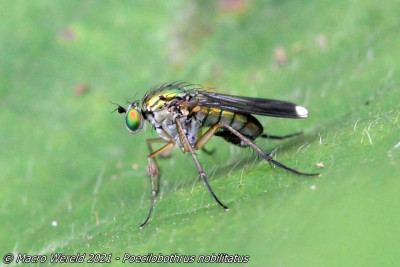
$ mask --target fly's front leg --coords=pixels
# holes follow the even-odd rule
[[[159,167],[157,161],[155,157],[151,157],[153,158],[148,158],[147,174],[151,177],[151,176],[155,176],[157,180],[157,187],[156,192],[157,194],[159,190],[159,186],[160,182],[159,183],[160,176],[160,172]],[[154,151],[152,147],[152,144],[157,143],[166,143],[166,141],[164,139],[160,138],[154,138],[150,139],[147,139],[147,144],[151,155],[152,153],[153,155]],[[163,154],[161,153],[157,154],[159,155],[159,156]]]
[[[164,140],[160,138],[161,139],[156,138],[158,139],[150,139],[147,141],[149,148],[152,153],[148,156],[148,172],[150,176],[151,182],[151,204],[149,212],[147,217],[145,221],[140,226],[141,230],[146,223],[147,223],[151,216],[153,210],[155,198],[157,193],[158,189],[156,191],[156,179],[158,182],[158,188],[159,186],[159,179],[160,173],[157,162],[155,158],[156,156],[169,150],[175,146],[175,142],[171,140],[170,142],[169,142],[164,146],[158,150],[154,152],[152,152],[151,142],[160,142],[160,140],[164,141],[165,142]]]
[[[205,174],[205,173],[198,160],[195,153],[194,154],[193,148],[190,144],[184,132],[183,128],[179,119],[179,117],[178,116],[175,120],[180,139],[183,146],[183,147],[188,149],[187,152],[189,152],[191,155],[194,161],[198,171],[200,175],[208,189],[211,194],[219,205],[223,207],[225,210],[229,210],[227,206],[222,203],[215,194],[210,185]]]

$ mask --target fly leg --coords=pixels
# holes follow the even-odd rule
[[[159,167],[157,161],[155,157],[152,157],[154,158],[150,161],[148,161],[147,172],[150,177],[153,176],[155,176],[157,181],[157,185],[156,194],[158,194],[160,185],[160,172]],[[152,145],[152,144],[157,143],[163,143],[167,142],[163,139],[161,138],[153,138],[145,140],[147,141],[148,148],[150,152],[150,154],[154,153],[154,151]],[[159,153],[158,156],[161,157],[163,153]]]
[[[253,142],[236,130],[230,126],[222,122],[216,124],[209,128],[205,134],[198,140],[194,148],[199,149],[203,147],[211,138],[220,127],[224,127],[235,135],[239,138],[254,150],[262,157],[269,162],[288,171],[299,175],[308,176],[314,176],[319,174],[317,173],[304,173],[291,168],[273,159],[270,154],[265,152]]]
[[[214,154],[215,150],[215,148],[214,148],[211,150],[207,150],[207,149],[203,147],[201,148],[203,152],[204,152],[208,155],[210,155]]]
[[[160,174],[159,169],[156,158],[153,158],[151,167],[149,163],[148,169],[148,173],[151,177],[151,175],[159,176]],[[146,140],[148,148],[150,152],[150,154],[154,153],[154,151],[152,145],[154,143],[163,143],[167,142],[163,139],[161,138],[152,138]],[[151,168],[151,173],[150,171]]]
[[[209,191],[219,205],[223,207],[225,210],[229,210],[227,206],[222,203],[215,194],[208,182],[208,181],[203,169],[200,164],[195,153],[194,154],[193,148],[190,144],[188,140],[186,135],[185,135],[179,118],[178,116],[175,120],[180,139],[183,146],[185,150],[186,151],[190,153],[194,161],[197,168],[198,172],[203,180]]]
[[[160,174],[158,166],[155,157],[158,155],[167,151],[175,146],[175,142],[172,140],[169,142],[164,146],[158,150],[154,152],[152,152],[151,142],[159,142],[164,139],[160,139],[156,138],[158,139],[150,139],[147,141],[149,148],[152,153],[148,156],[148,172],[150,176],[151,182],[151,204],[149,212],[147,217],[145,221],[140,226],[141,230],[146,223],[147,225],[147,223],[151,216],[153,210],[155,198],[157,193],[158,189],[156,191],[156,179],[158,182],[158,186],[159,184],[159,176]]]
[[[204,146],[200,149],[208,155],[210,155],[214,154],[215,150],[215,148],[214,148],[210,150],[206,149]],[[198,132],[197,136],[197,140],[198,140],[203,136],[201,128]]]
[[[270,139],[282,140],[283,139],[289,138],[303,134],[303,132],[297,132],[295,133],[282,136],[278,136],[266,134],[263,134],[259,137]]]

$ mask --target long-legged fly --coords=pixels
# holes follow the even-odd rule
[[[153,210],[155,198],[158,191],[160,172],[155,157],[178,145],[184,153],[190,153],[197,168],[199,174],[216,202],[225,209],[229,208],[220,201],[209,184],[205,173],[193,150],[204,149],[205,144],[214,136],[220,136],[228,142],[241,147],[250,147],[270,163],[298,175],[312,176],[318,174],[300,172],[273,159],[271,155],[263,151],[254,141],[258,137],[281,139],[294,136],[299,133],[285,136],[276,136],[264,134],[262,124],[252,115],[257,115],[286,118],[299,119],[308,117],[307,109],[299,105],[284,101],[228,95],[208,91],[190,84],[180,82],[176,83],[164,84],[153,89],[146,93],[142,100],[141,107],[137,101],[130,103],[126,109],[118,105],[117,112],[125,114],[125,120],[127,128],[134,135],[142,130],[145,120],[149,121],[161,138],[148,139],[147,143],[150,151],[148,158],[148,171],[151,181],[151,206],[147,217],[140,227],[142,228],[149,220]],[[154,152],[152,147],[152,143],[167,143],[162,147]],[[206,132],[202,134],[202,127],[208,127]]]

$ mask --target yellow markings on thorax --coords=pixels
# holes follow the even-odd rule
[[[166,102],[170,101],[180,93],[179,91],[167,91],[162,94],[157,94],[151,97],[150,99],[146,100],[145,107],[145,109],[150,110],[157,110],[163,108]]]

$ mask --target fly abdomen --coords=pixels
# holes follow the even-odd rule
[[[196,116],[197,120],[201,122],[202,126],[208,127],[206,126],[211,126],[219,122],[223,111],[219,109],[210,107],[201,107],[201,108],[196,114]]]
[[[196,114],[197,121],[200,121],[203,127],[210,127],[220,122],[224,123],[230,126],[252,140],[253,140],[262,134],[263,128],[259,121],[253,116],[249,114],[242,114],[210,107],[202,107]],[[243,146],[246,145],[241,143],[240,139],[233,135],[227,130],[221,128],[221,130],[215,134],[218,136],[222,136],[228,141],[237,145]]]
[[[231,125],[233,128],[239,132],[252,140],[256,139],[259,136],[263,133],[263,128],[259,121],[253,116],[248,114],[240,114],[236,113],[235,117]]]

